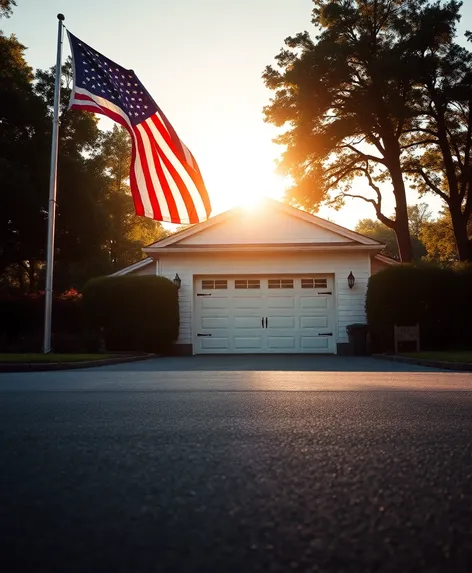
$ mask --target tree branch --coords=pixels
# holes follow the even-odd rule
[[[360,151],[351,144],[346,144],[338,147],[341,149],[348,149],[352,151],[358,155],[362,160],[367,161],[371,160],[372,161],[385,165],[385,161],[383,158],[370,155],[371,154],[366,154]]]
[[[412,171],[418,173],[423,179],[427,185],[445,201],[449,204],[449,197],[442,191],[440,189],[430,178],[424,171],[422,168],[417,168],[419,169]]]
[[[418,145],[432,144],[436,144],[439,142],[436,140],[428,139],[424,139],[426,140],[423,140],[400,146],[400,149],[404,150],[415,146]]]
[[[373,205],[375,209],[377,218],[383,223],[390,228],[395,229],[395,222],[387,217],[382,213],[381,213],[379,204],[374,199],[370,199],[360,195],[355,195],[347,193],[342,193],[341,197],[345,197],[361,199],[364,201]]]

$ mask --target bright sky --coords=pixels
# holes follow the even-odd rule
[[[125,67],[134,69],[144,85],[164,111],[179,135],[197,159],[212,200],[214,214],[258,196],[283,197],[284,182],[274,171],[274,162],[282,150],[271,142],[276,133],[275,128],[263,123],[262,107],[268,104],[271,93],[263,84],[261,75],[266,65],[273,63],[286,37],[306,29],[314,30],[310,22],[312,0],[80,0],[18,0],[12,18],[0,20],[0,28],[7,34],[14,33],[28,48],[26,59],[35,68],[48,68],[55,64],[57,33],[57,13],[62,12],[66,17],[65,24],[74,34],[111,59]],[[352,229],[360,217],[374,217],[373,207],[354,200],[339,212],[325,209],[319,214]],[[472,2],[466,0],[460,32],[472,27]],[[64,45],[64,57],[70,54],[67,40]],[[433,197],[427,201],[437,208],[438,204]],[[410,202],[417,202],[412,194]]]

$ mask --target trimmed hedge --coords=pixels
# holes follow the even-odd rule
[[[178,292],[173,283],[166,278],[154,276],[126,276],[122,277],[101,277],[93,279],[86,284],[83,291],[84,315],[86,328],[90,339],[98,336],[102,328],[107,350],[130,351],[141,351],[161,353],[168,352],[178,337],[179,327],[179,315]]]
[[[470,348],[472,344],[472,272],[441,268],[437,267],[401,265],[386,269],[372,276],[369,281],[366,302],[367,319],[374,352],[387,352],[394,350],[393,325],[408,326],[420,323],[420,347],[425,350],[454,349]]]

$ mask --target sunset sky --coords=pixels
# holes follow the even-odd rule
[[[63,12],[66,17],[65,24],[75,35],[122,66],[133,69],[172,123],[179,135],[197,159],[212,200],[213,214],[260,196],[282,197],[285,181],[274,173],[274,162],[282,150],[271,142],[277,130],[263,122],[262,107],[270,102],[271,92],[265,88],[261,76],[265,66],[272,63],[287,36],[313,27],[310,23],[312,0],[130,0],[19,0],[12,18],[0,21],[0,27],[6,35],[13,33],[29,48],[25,56],[34,69],[54,66],[57,35],[57,12]],[[320,214],[352,229],[360,217],[375,217],[372,207],[360,201],[353,201],[340,212],[325,209]],[[461,32],[472,28],[472,4],[462,10]],[[64,58],[70,54],[69,45],[64,41]],[[112,123],[106,120],[101,125],[108,129]],[[437,201],[429,197],[428,202],[437,207]],[[411,203],[417,199],[412,194]]]

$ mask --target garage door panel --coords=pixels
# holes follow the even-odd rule
[[[229,304],[229,299],[226,295],[226,297],[208,297],[202,298],[200,304],[202,309],[206,310],[217,309],[227,309]]]
[[[236,296],[233,300],[233,307],[236,309],[260,309],[261,307],[262,300],[260,296],[256,297],[240,297]]]
[[[202,329],[222,329],[220,328],[227,329],[229,326],[229,317],[202,317],[201,321],[201,325]]]
[[[268,329],[294,329],[296,326],[296,321],[295,316],[268,316]]]
[[[267,339],[268,343],[268,348],[273,349],[284,350],[282,349],[291,350],[295,350],[296,344],[295,336],[271,336],[269,335]]]
[[[317,351],[323,350],[327,352],[329,351],[330,343],[330,337],[314,336],[301,336],[301,348],[305,350]]]
[[[250,316],[235,316],[233,322],[235,329],[261,329],[261,317],[257,316],[258,317]]]
[[[257,350],[261,351],[262,347],[262,336],[255,337],[245,336],[234,336],[234,348],[238,350]]]
[[[201,348],[207,350],[229,350],[230,346],[229,345],[229,339],[226,337],[215,337],[206,337],[201,339]]]
[[[302,329],[306,329],[313,328],[313,329],[326,328],[328,327],[328,316],[324,315],[319,316],[300,316],[300,325]]]
[[[278,296],[280,297],[268,296],[267,299],[267,308],[272,309],[293,309],[295,306],[295,300],[292,295],[290,296]]]

